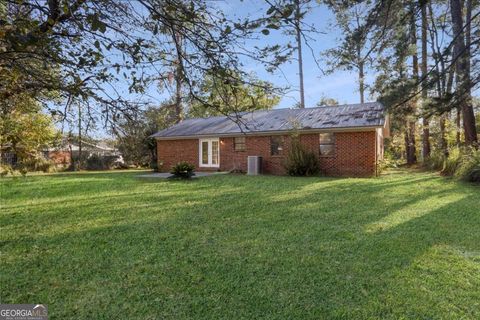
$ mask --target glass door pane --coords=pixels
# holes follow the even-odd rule
[[[212,154],[212,160],[211,164],[214,165],[218,165],[219,161],[219,142],[214,140],[212,142],[211,140]]]
[[[209,159],[208,155],[209,145],[208,141],[203,141],[201,144],[201,148],[202,148],[201,152],[202,158],[202,164],[207,165],[209,164]]]

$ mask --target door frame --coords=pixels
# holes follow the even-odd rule
[[[205,138],[199,139],[199,167],[210,168],[219,168],[220,166],[220,140],[217,136],[217,138]],[[208,142],[208,164],[203,164],[202,161],[203,142]],[[218,148],[218,163],[216,164],[212,164],[213,154],[213,143],[211,142],[217,142]]]

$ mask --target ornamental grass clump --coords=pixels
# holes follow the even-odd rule
[[[194,165],[187,162],[180,162],[175,165],[172,168],[170,173],[173,175],[172,178],[189,179],[193,176],[195,175],[194,170],[195,170],[195,166]]]
[[[312,176],[318,174],[320,170],[318,157],[315,153],[308,150],[297,140],[299,139],[293,139],[286,161],[284,165],[287,173],[292,176]]]
[[[460,164],[455,172],[455,177],[468,182],[480,183],[480,150],[470,150],[470,152],[465,153],[462,158],[461,164]]]
[[[442,175],[449,176],[453,176],[461,164],[462,160],[462,150],[459,148],[454,148],[449,152],[449,156],[445,159],[441,173]]]

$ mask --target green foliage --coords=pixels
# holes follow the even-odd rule
[[[88,170],[108,170],[113,168],[114,166],[115,161],[117,160],[117,156],[102,156],[94,154],[93,154],[86,160],[86,164],[85,168]]]
[[[271,83],[265,81],[261,81],[253,77],[250,79],[240,79],[240,76],[232,72],[219,76],[215,74],[209,75],[204,81],[201,87],[203,101],[194,101],[188,111],[188,117],[204,117],[220,115],[226,115],[241,112],[246,112],[265,109],[271,109],[280,102],[280,98],[276,93]]]
[[[11,165],[5,164],[0,164],[0,177],[4,177],[8,175],[12,175],[12,177],[15,173],[15,171]]]
[[[287,174],[294,176],[312,176],[318,174],[320,170],[319,161],[317,155],[313,152],[306,149],[298,140],[298,138],[293,138],[287,157],[284,164]]]
[[[112,96],[112,92],[105,95],[104,83],[119,80],[106,65],[122,66],[126,79],[139,82],[135,75],[136,70],[132,70],[144,52],[140,53],[146,46],[133,31],[133,25],[139,26],[139,20],[132,12],[131,8],[122,1],[106,0],[94,3],[87,1],[11,1],[0,25],[0,45],[2,52],[0,60],[3,70],[0,79],[0,105],[5,103],[22,95],[26,95],[35,100],[50,104],[48,108],[64,116],[68,116],[68,110],[62,102],[69,104],[74,100],[96,100],[102,107],[97,109],[119,110],[120,103],[125,107],[124,101],[120,95]],[[114,54],[116,62],[111,61]],[[89,109],[97,107],[92,104]],[[108,27],[109,35],[105,36]],[[113,114],[102,110],[106,114]]]
[[[158,170],[160,169],[157,161],[151,161],[149,165],[149,168],[156,172],[160,171]]]
[[[195,166],[194,165],[187,162],[180,162],[175,165],[172,168],[170,173],[173,175],[173,178],[189,179],[190,178],[194,175]]]
[[[27,160],[36,157],[41,148],[46,146],[52,143],[58,135],[57,131],[54,126],[52,117],[43,113],[39,104],[35,101],[26,95],[19,95],[14,99],[10,99],[0,104],[2,111],[0,115],[0,145],[2,148],[1,152],[12,152],[16,154],[18,158]]]
[[[0,104],[23,93],[46,104],[54,112],[63,117],[71,118],[70,105],[80,103],[87,105],[85,114],[92,122],[99,121],[113,127],[119,117],[135,115],[150,98],[143,94],[156,87],[165,93],[174,80],[186,85],[182,93],[184,102],[191,94],[198,103],[206,97],[198,92],[203,81],[213,73],[221,84],[230,80],[227,70],[233,70],[240,80],[248,74],[243,70],[244,57],[251,57],[254,62],[272,67],[271,60],[282,53],[283,47],[275,44],[253,49],[245,45],[245,39],[249,39],[260,30],[279,28],[276,24],[248,17],[231,19],[216,5],[204,0],[180,1],[166,1],[150,0],[140,1],[133,7],[129,1],[113,0],[91,1],[38,1],[28,0],[24,1],[8,1],[8,5],[2,5],[3,14],[0,25],[0,39],[2,75],[0,79]],[[117,85],[125,86],[130,93],[140,93],[128,101]],[[214,109],[218,107],[204,101],[203,105],[208,105]],[[175,80],[171,76],[172,68],[176,70]]]
[[[146,167],[150,166],[157,161],[156,154],[156,141],[150,136],[160,130],[173,125],[176,121],[174,106],[167,102],[158,107],[150,107],[143,111],[137,113],[134,118],[130,119],[126,118],[119,120],[115,133],[117,137],[117,146],[127,164],[139,167]]]
[[[322,95],[321,99],[316,103],[316,106],[320,107],[323,106],[335,106],[339,105],[339,104],[338,100],[334,99],[335,98],[330,98],[326,96]]]
[[[445,159],[441,173],[444,175],[449,176],[453,176],[460,165],[461,164],[463,155],[462,154],[462,150],[459,148],[452,148],[449,153],[449,157]]]
[[[432,170],[438,171],[442,170],[446,159],[444,154],[442,150],[437,149],[433,149],[431,153],[429,158],[424,162],[424,165],[427,169]]]
[[[55,170],[55,166],[54,162],[41,156],[37,155],[37,156],[25,158],[20,161],[14,168],[18,170],[23,174],[30,172],[41,171],[46,173],[51,172]]]
[[[441,170],[442,175],[450,176],[454,176],[459,179],[470,182],[480,182],[480,150],[476,150],[472,148],[452,148],[449,153],[449,157],[445,157],[443,153],[439,150],[435,150],[430,157],[425,163],[426,167],[431,170]]]
[[[399,167],[401,163],[401,160],[397,159],[389,150],[385,150],[383,160],[379,160],[377,167],[378,173],[380,173],[388,169],[394,169]]]
[[[462,160],[455,173],[456,177],[465,181],[471,182],[480,183],[480,150],[471,150],[463,155]]]

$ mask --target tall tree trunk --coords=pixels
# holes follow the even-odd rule
[[[175,110],[176,122],[178,122],[181,120],[182,108],[182,69],[180,65],[181,64],[177,64],[175,78],[176,85],[175,100]]]
[[[416,137],[415,139],[416,131],[416,121],[411,119],[410,119],[408,123],[408,139],[407,160],[407,164],[411,165],[417,163],[416,146]]]
[[[300,0],[295,0],[296,11],[295,18],[295,26],[297,46],[298,60],[299,73],[300,95],[300,108],[305,108],[304,86],[303,71],[303,67],[302,46],[301,27],[300,25],[301,15]]]
[[[442,114],[440,120],[440,142],[441,148],[445,157],[449,156],[448,146],[446,138],[446,135],[445,124],[447,116],[446,114]],[[442,96],[449,96],[451,93],[452,89],[455,70],[454,67],[451,67],[450,71],[449,71],[445,90]],[[459,144],[460,136],[460,131],[457,131],[457,140],[458,138],[457,144]]]
[[[466,68],[466,72],[468,76],[469,81],[471,81],[470,77],[471,65],[471,27],[472,5],[472,0],[466,0],[466,16],[465,20],[466,24],[465,31],[465,40],[466,48],[465,52]],[[471,88],[469,85],[469,93],[471,96]]]
[[[457,85],[456,89],[456,93],[458,101],[458,105],[461,110],[463,119],[463,125],[466,144],[476,146],[478,141],[477,138],[476,126],[474,113],[472,105],[471,90],[471,84],[468,64],[470,59],[465,42],[465,35],[463,30],[462,7],[462,0],[450,0],[451,8],[453,35],[455,39],[454,52],[454,59],[456,62],[456,81]],[[467,14],[466,25],[468,30],[471,23],[468,14],[469,10],[471,13],[471,1],[467,1]]]
[[[456,120],[455,118],[456,126],[456,144],[458,148],[461,144],[461,133],[462,129],[461,124],[461,108],[457,107],[456,112]]]
[[[182,109],[183,111],[182,102],[182,93],[183,71],[183,56],[182,39],[180,34],[173,28],[172,32],[174,39],[177,56],[176,66],[175,71],[175,83],[176,87],[175,96],[175,112],[176,122],[181,121]]]
[[[74,170],[75,170],[75,161],[72,146],[72,132],[70,128],[67,138],[68,148],[69,149],[70,157],[69,169]]]
[[[77,166],[77,170],[79,170],[81,169],[82,161],[82,138],[81,119],[82,119],[81,106],[82,105],[78,104],[78,155]]]
[[[405,158],[407,162],[407,165],[410,161],[409,160],[410,153],[409,151],[410,147],[409,128],[409,121],[407,120],[405,124],[404,140],[405,152]]]
[[[404,136],[405,147],[407,164],[410,165],[415,164],[417,160],[416,157],[416,148],[414,144],[411,142],[415,143],[415,123],[413,123],[413,126],[411,121],[407,119],[406,122],[406,126]]]
[[[431,2],[424,4],[424,6],[429,9],[424,18],[428,17],[431,23],[430,33],[432,58],[433,58],[435,63],[434,66],[438,75],[446,75],[447,71],[445,69],[445,62],[440,50],[438,43],[438,32],[435,23],[434,13]],[[454,68],[452,67],[448,72],[448,77],[446,80],[446,76],[440,77],[441,76],[436,77],[436,85],[437,95],[440,101],[444,103],[447,93],[450,93],[453,81]],[[448,157],[448,147],[446,137],[446,123],[447,115],[443,110],[439,120],[439,125],[440,133],[439,142],[440,148],[445,157]],[[423,11],[422,12],[422,33],[423,31],[423,24],[424,20]]]
[[[424,108],[428,97],[427,66],[427,11],[426,4],[423,4],[421,8],[422,24],[421,38],[422,46],[422,61],[421,65],[422,77],[422,101]],[[425,110],[424,109],[423,124],[423,129],[422,150],[423,160],[425,161],[430,155],[431,150],[430,141],[429,121],[425,114]]]
[[[407,164],[411,165],[417,162],[416,153],[416,121],[417,99],[415,98],[410,102],[411,106],[412,114],[407,117],[409,119],[408,124],[408,139],[407,160]],[[414,12],[414,5],[412,5],[412,12],[410,24],[410,43],[415,49],[412,55],[412,62],[413,76],[417,84],[419,77],[418,56],[416,50],[417,39],[416,30],[416,24]]]
[[[448,151],[448,147],[446,137],[446,132],[445,128],[446,122],[446,115],[444,114],[443,113],[440,117],[439,121],[440,135],[440,148],[445,157],[448,157],[449,152]]]
[[[359,87],[360,97],[360,101],[363,105],[364,101],[364,92],[365,88],[364,77],[364,63],[365,62],[361,61],[359,63]]]

